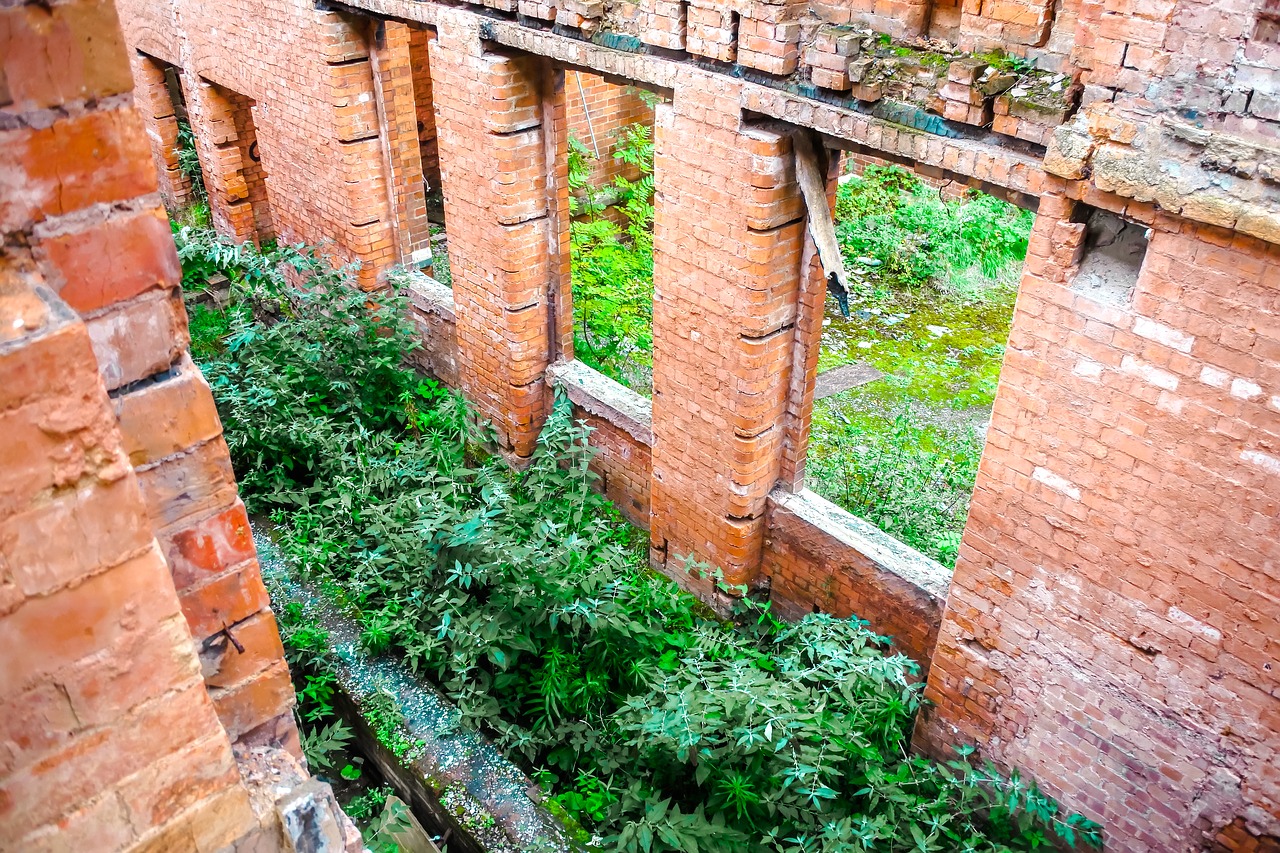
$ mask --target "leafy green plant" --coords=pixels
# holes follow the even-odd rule
[[[192,189],[192,196],[195,203],[199,204],[207,201],[207,194],[202,169],[197,152],[194,133],[188,121],[184,120],[178,120],[177,153],[178,168],[190,181]]]
[[[334,721],[321,728],[309,728],[304,726],[300,729],[303,753],[309,768],[314,772],[323,772],[336,769],[335,756],[345,750],[354,736],[350,728],[342,721]],[[347,778],[344,767],[342,777]]]
[[[387,799],[395,794],[394,790],[389,786],[372,788],[348,801],[343,808],[346,814],[358,823],[365,824],[381,812]]]
[[[992,279],[1011,264],[1018,265],[1025,256],[1033,214],[983,193],[974,193],[964,200],[943,200],[914,175],[898,166],[867,166],[862,174],[842,182],[837,193],[837,235],[847,265],[873,286],[877,282],[916,288],[931,284],[943,289],[977,275]]]
[[[809,483],[817,492],[947,566],[955,563],[983,444],[968,425],[944,429],[925,423],[907,407],[889,419],[853,420],[837,416],[824,419],[824,428],[815,431],[816,443],[811,446],[808,463]]]
[[[651,128],[641,122],[619,129],[612,156],[639,176],[634,181],[621,174],[614,179],[611,191],[626,227],[622,228],[604,215],[604,208],[589,202],[575,212],[586,218],[571,223],[571,260],[576,354],[579,359],[633,389],[646,393],[651,382],[652,356],[653,272],[652,234],[654,210],[653,145]],[[590,183],[593,156],[588,148],[570,138],[570,185],[590,200],[604,197]]]
[[[647,567],[634,535],[593,487],[586,428],[573,422],[567,399],[557,399],[528,465],[518,472],[484,452],[489,434],[457,396],[422,382],[401,361],[414,340],[394,297],[371,299],[302,248],[246,254],[233,279],[227,334],[201,365],[210,379],[248,503],[278,520],[281,546],[294,566],[363,626],[364,645],[390,651],[449,695],[465,724],[486,732],[509,757],[542,774],[556,802],[600,835],[606,848],[661,853],[665,851],[1030,850],[1047,838],[1097,840],[1094,825],[1064,817],[1033,787],[960,761],[950,765],[908,755],[909,731],[921,701],[917,667],[857,621],[814,614],[788,626],[748,599],[725,621]],[[312,678],[325,672],[324,635],[285,602],[281,620],[291,655]],[[414,753],[393,695],[383,690],[360,709],[383,743],[403,758]],[[313,276],[309,290],[293,291],[285,284],[284,264]],[[179,238],[188,259],[210,240],[188,232]]]

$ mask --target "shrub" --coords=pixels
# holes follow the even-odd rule
[[[303,249],[257,255],[245,248],[234,282],[226,337],[200,342],[235,460],[252,507],[273,514],[292,562],[415,671],[432,678],[457,705],[465,721],[488,732],[506,753],[553,786],[557,801],[613,849],[631,851],[1027,850],[1051,836],[1091,841],[1097,829],[1076,816],[1065,818],[1033,786],[959,760],[943,764],[907,754],[908,735],[921,700],[916,667],[858,621],[813,615],[792,626],[776,622],[765,607],[744,599],[733,621],[720,621],[670,582],[645,570],[624,524],[592,487],[585,428],[572,423],[567,400],[558,400],[527,469],[514,472],[480,451],[486,437],[456,396],[422,381],[400,363],[413,341],[393,297],[374,304]],[[323,669],[316,630],[291,620],[284,606],[286,639],[311,667]],[[307,291],[290,291],[278,269],[286,263],[313,276]],[[183,232],[182,255],[191,264],[209,239]],[[380,709],[376,723],[395,722],[390,708]]]
[[[991,279],[1024,258],[1034,215],[984,193],[972,192],[962,201],[944,201],[913,174],[897,166],[868,165],[861,174],[844,181],[838,189],[836,213],[837,235],[847,266],[859,272],[868,283],[919,288],[931,283],[943,289],[978,275]]]
[[[640,122],[620,129],[613,150],[616,161],[629,165],[639,175],[635,181],[619,175],[610,189],[626,226],[621,228],[593,201],[601,197],[600,189],[591,186],[592,152],[575,139],[570,140],[570,186],[589,200],[577,213],[583,217],[571,224],[572,291],[575,326],[575,353],[581,361],[637,391],[647,394],[651,385],[652,357],[653,271],[652,231],[654,210],[653,146],[650,128]]]

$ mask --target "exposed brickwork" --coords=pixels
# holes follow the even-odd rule
[[[599,157],[592,171],[592,182],[597,185],[609,184],[618,174],[634,181],[638,176],[637,171],[613,159],[611,154],[619,129],[635,123],[653,126],[653,108],[646,104],[639,91],[611,83],[600,76],[577,71],[566,71],[566,110],[569,132]]]
[[[904,556],[904,546],[857,519],[841,518],[845,513],[810,492],[800,496],[777,491],[769,498],[761,576],[768,584],[774,612],[782,618],[798,618],[817,611],[869,619],[875,631],[892,638],[896,647],[922,664],[921,679],[926,673],[935,646],[949,579],[946,569],[914,555]],[[907,575],[903,566],[909,566],[915,573]]]
[[[0,551],[8,568],[0,582],[0,647],[5,649],[0,696],[0,845],[8,849],[120,849],[156,836],[177,819],[199,826],[205,850],[228,844],[257,825],[242,792],[229,743],[203,685],[198,664],[163,555],[152,534],[144,502],[127,459],[84,324],[34,278],[7,259],[0,263],[0,313],[7,334],[16,325],[23,333],[0,344],[0,429],[6,437],[0,531]]]
[[[187,357],[186,316],[176,290],[180,273],[141,127],[174,114],[153,103],[135,112],[127,97],[129,64],[111,3],[85,2],[9,6],[0,12],[3,191],[0,195],[0,437],[0,795],[0,848],[30,850],[228,850],[239,843],[269,853],[287,844],[270,804],[279,791],[266,791],[267,810],[253,808],[231,742],[269,722],[272,748],[297,745],[290,712],[293,699],[280,641],[264,595],[245,609],[245,657],[226,667],[197,656],[197,645],[234,603],[228,596],[208,595],[195,604],[179,593],[192,573],[217,573],[225,562],[252,567],[254,556],[209,389]],[[240,513],[195,525],[178,507],[199,507],[189,494],[141,488],[148,469],[217,440],[215,461],[229,470],[218,496]],[[157,67],[143,64],[143,84],[155,84]],[[158,534],[153,520],[170,515],[168,528]]]
[[[592,431],[590,442],[597,452],[591,463],[591,468],[601,479],[600,484],[602,492],[610,499],[625,518],[645,530],[650,525],[651,466],[651,448],[614,424],[611,420],[593,414],[584,408],[575,406],[574,419],[584,422]]]
[[[181,207],[193,201],[191,180],[180,168],[178,160],[179,142],[178,110],[166,80],[165,70],[172,67],[154,58],[134,51],[130,57],[135,84],[134,89],[135,104],[142,115],[151,144],[159,179],[159,189],[166,206],[173,208]]]
[[[1275,636],[1276,588],[1278,425],[1280,255],[1275,248],[1159,215],[1133,296],[1103,304],[1073,289],[1070,269],[1083,226],[1070,223],[1068,202],[1045,198],[1035,228],[986,450],[928,688],[937,705],[921,733],[933,745],[959,737],[985,744],[989,755],[1029,771],[1057,795],[1101,820],[1129,851],[1190,849],[1208,841],[1238,814],[1265,828],[1277,797]],[[1089,773],[1063,773],[1071,766],[1089,767]]]
[[[429,239],[419,125],[419,105],[416,101],[411,62],[411,32],[409,26],[394,22],[372,23],[370,61],[379,110],[379,134],[390,173],[389,189],[396,257],[406,259],[429,247]]]
[[[1253,36],[1259,2],[1140,4],[1029,0],[971,3],[788,2],[493,0],[472,7],[408,0],[352,0],[372,15],[427,28],[407,32],[412,107],[403,71],[389,55],[375,86],[369,19],[319,12],[300,0],[204,7],[181,1],[128,5],[130,46],[180,67],[188,90],[203,80],[251,100],[275,230],[288,239],[332,240],[337,259],[362,259],[367,287],[403,256],[395,222],[415,189],[404,168],[407,117],[427,181],[440,164],[456,290],[449,310],[415,294],[415,316],[428,342],[419,363],[466,393],[495,424],[510,456],[527,456],[551,397],[547,378],[571,355],[564,157],[579,69],[675,95],[659,112],[655,276],[655,392],[648,434],[584,396],[571,399],[595,432],[606,488],[629,517],[652,528],[654,562],[675,571],[690,553],[724,568],[728,581],[769,586],[781,612],[856,612],[926,662],[937,631],[928,692],[938,705],[918,731],[922,747],[969,738],[1002,765],[1026,769],[1067,806],[1105,821],[1112,850],[1269,849],[1277,829],[1274,563],[1280,455],[1276,248],[1280,243],[1277,47]],[[903,163],[953,194],[973,185],[1040,211],[959,569],[943,616],[929,579],[787,505],[801,486],[824,292],[794,179],[795,130],[865,161]],[[138,472],[160,525],[234,516],[234,487],[220,436]],[[1087,212],[1076,200],[1154,227],[1138,280],[1088,294],[1078,275]],[[148,176],[122,163],[67,171],[61,193],[0,194],[0,222],[139,195]],[[972,55],[913,66],[848,36],[864,24],[903,38],[921,34],[1034,59],[1042,73],[1005,72]],[[69,153],[133,145],[135,129],[98,116],[72,136],[29,130],[31,144]],[[234,529],[221,528],[217,542],[171,559],[193,583],[207,557],[234,591],[227,600],[253,603],[253,584],[238,585]],[[180,360],[171,335],[153,354],[101,370],[109,383]],[[131,304],[178,331],[171,302],[146,289]],[[101,352],[128,350],[118,326],[90,323]],[[46,249],[47,270],[78,269],[75,253]],[[216,690],[239,679],[238,662],[223,661]],[[262,696],[278,683],[265,657]],[[268,633],[261,611],[242,630]],[[560,26],[525,26],[516,13]]]
[[[567,252],[549,251],[567,208],[567,168],[562,157],[554,175],[547,165],[548,136],[563,135],[563,78],[533,59],[482,52],[475,34],[443,36],[430,44],[435,103],[440,121],[439,144],[450,245],[462,388],[498,428],[501,445],[517,457],[529,457],[550,399],[542,375],[550,359],[553,338],[548,283],[568,266]],[[545,102],[560,103],[559,130],[546,120]],[[454,179],[454,175],[491,176],[478,181]],[[560,191],[551,196],[547,188],[559,184]]]
[[[778,422],[787,405],[805,209],[796,182],[789,136],[772,129],[743,127],[740,111],[724,107],[736,101],[731,82],[713,78],[676,90],[674,104],[658,110],[656,158],[654,420],[652,534],[658,562],[673,566],[689,555],[723,568],[728,584],[749,583],[759,562],[767,492],[780,473],[783,429]]]
[[[441,185],[441,179],[437,141],[436,121],[433,101],[428,44],[434,35],[424,28],[412,28],[410,32],[410,60],[421,164],[424,177],[433,188],[438,189]]]

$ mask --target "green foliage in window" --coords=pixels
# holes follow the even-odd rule
[[[838,188],[836,212],[837,234],[847,266],[872,285],[881,283],[896,287],[918,288],[927,285],[960,287],[960,283],[979,275],[992,279],[1011,264],[1019,264],[1025,255],[1034,215],[991,196],[973,191],[964,200],[945,200],[913,174],[897,166],[868,165],[862,174],[845,181]]]
[[[590,150],[571,137],[570,142],[570,187],[589,201],[574,209],[579,218],[571,224],[572,291],[575,323],[575,352],[578,359],[637,391],[648,394],[652,367],[654,164],[652,129],[638,122],[620,129],[613,150],[614,159],[639,177],[634,180],[619,174],[607,190],[594,188],[590,182],[593,159]],[[605,215],[605,207],[598,200],[608,196],[626,225],[621,227]]]
[[[179,171],[189,179],[192,187],[192,198],[195,203],[203,203],[207,200],[207,196],[202,169],[197,152],[194,133],[189,123],[185,120],[178,120],[177,157]]]
[[[567,400],[558,399],[527,468],[516,472],[483,451],[488,436],[458,397],[424,382],[401,364],[414,339],[393,297],[362,294],[303,249],[281,249],[235,270],[226,337],[201,343],[202,367],[211,381],[248,502],[277,521],[290,562],[363,625],[363,646],[391,651],[450,696],[465,723],[486,732],[505,753],[550,786],[554,801],[598,835],[606,849],[652,853],[671,851],[995,851],[1036,849],[1050,839],[1096,842],[1097,828],[1077,817],[1066,817],[1032,785],[966,761],[938,762],[908,754],[908,737],[921,702],[917,666],[856,620],[813,615],[792,626],[777,622],[764,606],[744,598],[730,619],[720,619],[667,580],[648,571],[631,532],[593,487],[585,429],[573,423]],[[322,674],[324,637],[287,603],[280,609],[291,657]],[[401,756],[413,753],[392,695],[380,692],[361,709],[381,738]],[[280,267],[286,263],[313,276],[306,292],[287,288]],[[183,257],[190,263],[207,239],[180,233]]]

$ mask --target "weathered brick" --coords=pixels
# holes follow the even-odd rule
[[[170,288],[176,286],[182,277],[165,211],[156,209],[125,216],[117,215],[86,230],[62,235],[45,241],[42,246],[47,258],[47,273],[51,282],[73,309],[86,314],[135,296],[151,288]],[[113,274],[103,275],[104,261]]]
[[[66,102],[101,98],[129,91],[133,87],[114,3],[97,0],[76,0],[51,6],[29,5],[10,6],[0,11],[0,55],[3,59],[3,77],[13,109],[24,111],[56,106]]]
[[[70,213],[96,203],[131,199],[156,190],[155,172],[136,111],[126,106],[114,109],[98,110],[58,120],[44,128],[0,131],[0,228],[11,231],[43,218]]]

